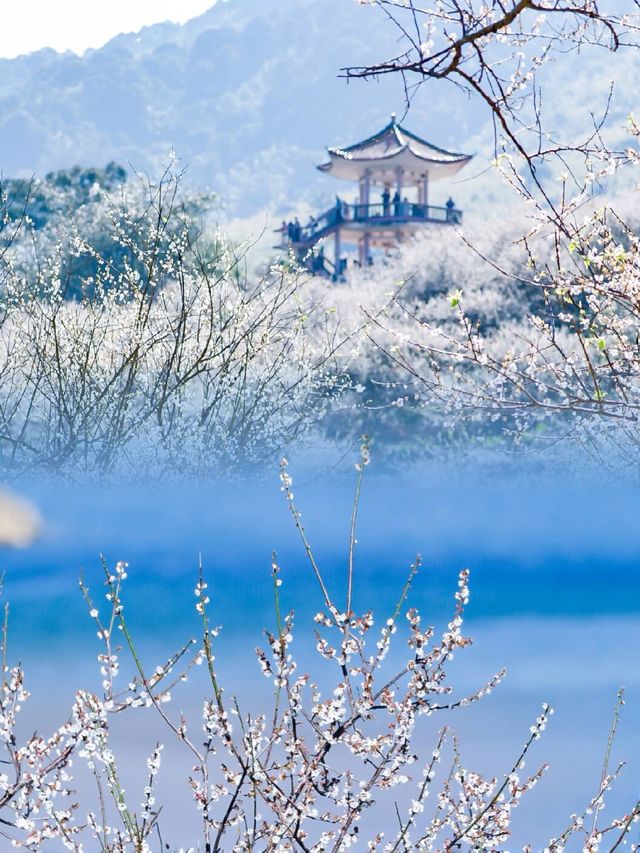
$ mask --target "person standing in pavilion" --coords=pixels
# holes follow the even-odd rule
[[[391,197],[389,189],[387,186],[385,186],[382,194],[383,216],[389,216],[391,212],[390,201],[391,201]]]

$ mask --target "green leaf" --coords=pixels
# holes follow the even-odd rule
[[[450,297],[450,304],[452,308],[459,306],[462,295],[462,291],[458,288]]]

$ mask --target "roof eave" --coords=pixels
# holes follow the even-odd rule
[[[328,149],[330,156],[344,161],[365,163],[368,162],[376,162],[394,158],[408,149],[406,144],[390,153],[386,153],[376,156],[357,156],[344,149],[335,149],[337,148]]]
[[[392,161],[400,156],[408,150],[416,160],[435,165],[447,165],[459,163],[464,164],[471,160],[474,155],[456,154],[450,156],[450,159],[440,159],[424,156],[415,152],[407,144],[400,149],[388,154],[384,154],[376,157],[364,157],[348,156],[348,153],[343,149],[327,149],[331,159],[335,158],[343,162],[359,163],[363,164],[370,163],[380,163]],[[326,172],[332,166],[331,162],[317,167]]]
[[[462,159],[469,157],[461,152],[450,152],[425,140],[398,124],[394,116],[392,121],[379,131],[367,138],[355,144],[341,148],[328,148],[329,153],[345,157],[355,154],[361,149],[370,144],[374,143],[388,133],[393,132],[399,146],[403,148],[410,147],[410,141],[412,140],[433,149],[435,151],[451,158],[448,162],[452,162],[459,158]],[[433,162],[442,162],[435,159]]]

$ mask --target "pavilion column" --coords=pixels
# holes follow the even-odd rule
[[[370,257],[371,245],[371,236],[369,232],[365,232],[358,243],[359,258],[360,266],[363,267],[368,266]]]
[[[397,167],[396,172],[396,190],[400,197],[402,197],[403,189],[404,171],[401,167]]]
[[[335,280],[337,281],[339,277],[340,273],[340,263],[341,249],[340,228],[338,227],[335,232],[334,258],[334,262]]]
[[[370,203],[370,189],[371,183],[370,174],[370,170],[366,169],[360,180],[360,205],[365,208],[361,213],[362,216],[368,216],[368,211],[367,209]]]
[[[422,197],[422,203],[426,208],[429,204],[429,177],[427,172],[423,178],[421,183]]]

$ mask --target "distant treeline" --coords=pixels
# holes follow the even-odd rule
[[[127,181],[127,171],[120,165],[111,161],[103,168],[94,167],[86,168],[79,166],[47,173],[43,179],[3,178],[0,182],[0,208],[3,216],[0,222],[0,234],[5,241],[7,237],[6,228],[14,223],[26,218],[35,230],[41,230],[49,224],[52,218],[69,211],[73,212],[82,206],[95,200],[104,192],[113,192]]]

